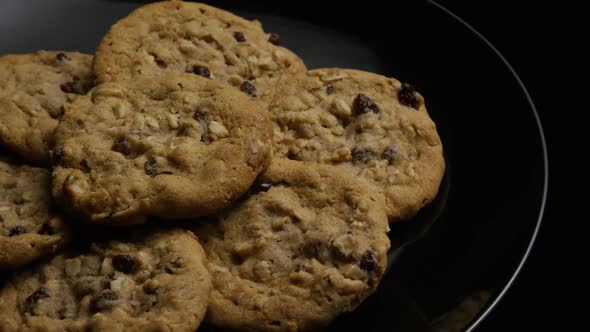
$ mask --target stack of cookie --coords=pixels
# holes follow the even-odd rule
[[[341,313],[352,311],[377,288],[385,270],[389,248],[388,223],[408,219],[436,196],[444,170],[441,142],[420,96],[412,86],[372,73],[337,68],[308,70],[300,58],[280,45],[280,36],[264,32],[259,22],[246,20],[222,10],[197,3],[170,1],[143,6],[113,26],[98,47],[94,57],[69,51],[0,56],[0,268],[8,272],[0,285],[0,331],[34,330],[69,331],[138,330],[195,331],[204,320],[217,327],[253,331],[300,331],[322,328]]]

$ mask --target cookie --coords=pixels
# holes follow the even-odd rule
[[[53,253],[65,243],[67,237],[66,226],[52,208],[51,195],[51,174],[49,170],[22,165],[11,164],[5,157],[0,157],[0,270],[23,266],[43,256]]]
[[[170,74],[158,77],[107,83],[97,86],[88,94],[67,105],[65,114],[55,133],[56,146],[53,152],[53,195],[68,212],[92,222],[116,224],[143,223],[150,215],[165,219],[188,218],[216,213],[245,192],[268,163],[272,138],[272,126],[267,114],[258,103],[225,84],[190,74]]]
[[[424,98],[411,86],[380,75],[354,70],[333,68],[311,70],[308,74],[288,79],[282,84],[269,108],[274,126],[274,156],[279,157],[341,166],[354,175],[365,178],[382,190],[386,197],[387,213],[391,221],[408,219],[436,196],[444,173],[445,165],[442,145],[434,123],[429,116],[424,104]]]
[[[0,143],[30,162],[36,165],[45,166],[49,165],[49,148],[53,132],[63,112],[62,106],[79,94],[84,94],[91,86],[93,82],[91,66],[93,56],[74,52],[50,51],[41,51],[31,54],[7,55],[0,57]]]
[[[141,76],[158,76],[166,72],[186,72],[227,83],[239,89],[245,94],[260,100],[269,100],[276,84],[282,77],[305,71],[305,66],[299,57],[290,51],[275,44],[281,43],[278,34],[266,34],[258,21],[249,21],[220,9],[197,3],[174,1],[164,1],[140,7],[125,18],[113,25],[98,47],[94,64],[94,71],[99,82],[104,82]]]
[[[98,241],[84,248],[67,250],[48,260],[16,273],[0,288],[0,326],[3,331],[195,331],[205,315],[211,283],[211,279],[206,267],[206,256],[196,238],[189,231],[167,230],[163,231],[136,233],[124,241]]]
[[[196,230],[208,256],[213,285],[207,319],[214,325],[240,330],[255,331],[301,331],[313,329],[326,325],[340,313],[352,311],[369,295],[374,292],[386,268],[386,256],[390,243],[386,234],[388,226],[383,197],[362,180],[354,178],[343,170],[331,166],[296,161],[273,159],[272,163],[259,180],[248,197],[219,216],[213,223],[201,224]]]

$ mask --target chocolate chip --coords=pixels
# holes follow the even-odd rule
[[[269,42],[275,45],[280,45],[281,41],[280,35],[276,33],[271,33],[269,37]]]
[[[87,89],[82,82],[78,80],[73,80],[75,81],[66,82],[60,85],[61,90],[65,93],[72,93],[82,95],[86,94],[87,90]]]
[[[152,157],[150,157],[144,164],[144,169],[147,175],[148,175],[151,177],[155,177],[157,174],[156,168],[155,168],[157,161]]]
[[[372,272],[376,270],[377,268],[377,259],[373,251],[369,250],[365,252],[365,253],[361,258],[360,262],[359,263],[360,268],[367,272]]]
[[[131,150],[131,146],[127,140],[125,139],[117,139],[113,144],[111,148],[114,151],[122,154],[126,156],[130,154]]]
[[[195,65],[187,71],[187,72],[199,75],[206,78],[210,78],[211,74],[210,70],[207,67],[199,65]]]
[[[49,295],[46,289],[42,287],[41,287],[26,298],[24,305],[24,312],[29,313],[32,311],[40,300],[49,297]]]
[[[102,291],[96,295],[91,299],[91,307],[93,311],[101,311],[113,307],[114,303],[118,298],[117,294],[111,290],[107,289]]]
[[[245,93],[249,96],[254,97],[256,97],[256,88],[251,82],[246,80],[240,86],[240,90]]]
[[[85,159],[80,162],[80,169],[85,173],[89,173],[91,170],[87,161]]]
[[[412,85],[405,83],[401,85],[401,89],[398,93],[398,99],[400,103],[400,104],[411,107],[417,110],[420,108],[420,102],[417,97],[416,92],[416,90]]]
[[[65,60],[69,61],[71,60],[65,53],[61,52],[56,55],[56,59],[60,61],[67,61]]]
[[[329,95],[333,93],[334,93],[334,88],[332,84],[329,84],[326,88],[326,93]]]
[[[18,235],[23,234],[27,232],[26,228],[20,225],[18,225],[12,228],[11,228],[8,235],[9,237]]]
[[[59,146],[57,146],[53,152],[52,157],[52,164],[54,165],[58,165],[62,163],[63,161],[64,154],[63,147]]]
[[[295,269],[295,273],[296,272],[306,271],[306,268],[304,264],[303,263],[299,263],[299,265],[298,263]]]
[[[167,63],[164,61],[160,59],[156,59],[155,61],[158,66],[159,67],[164,69],[167,68]]]
[[[4,218],[1,216],[0,217],[0,223],[3,223],[4,222]]]
[[[207,117],[207,109],[204,107],[199,106],[196,110],[193,117],[194,117],[194,119],[200,122],[202,122],[206,121]]]
[[[236,41],[241,42],[247,41],[243,33],[237,31],[233,33],[233,37],[234,37]]]
[[[371,152],[370,150],[363,148],[356,147],[352,149],[351,154],[353,160],[356,161],[365,161],[369,156]]]
[[[393,147],[390,146],[383,151],[381,155],[381,158],[389,161],[390,166],[391,165],[394,163],[396,155],[398,154],[397,150]]]
[[[375,113],[379,113],[380,109],[376,103],[372,99],[365,95],[361,93],[354,99],[353,104],[353,114],[356,116],[371,112]]]
[[[113,267],[117,270],[124,273],[133,273],[138,269],[140,264],[138,260],[134,256],[124,254],[120,254],[113,257],[112,262]]]

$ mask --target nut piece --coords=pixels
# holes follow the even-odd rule
[[[167,120],[168,124],[172,129],[176,129],[179,127],[178,120],[176,116],[172,114],[167,114]]]
[[[211,121],[208,126],[208,127],[210,134],[214,135],[220,138],[227,137],[229,136],[229,133],[227,129],[222,123],[215,121]]]
[[[87,182],[82,178],[73,174],[66,179],[66,184],[65,188],[67,193],[73,195],[79,195],[84,193],[88,190],[89,186]]]
[[[346,73],[335,73],[337,74],[327,75],[321,76],[320,79],[324,82],[330,82],[343,79],[348,77],[348,74]]]
[[[341,99],[335,98],[332,102],[332,106],[330,110],[337,116],[341,118],[346,118],[350,117],[352,113],[351,108],[345,101]]]
[[[334,240],[332,244],[338,251],[342,256],[346,257],[350,257],[358,248],[358,244],[354,237],[348,234],[340,236]]]
[[[96,101],[100,98],[109,98],[107,97],[123,98],[124,94],[122,90],[118,88],[107,85],[103,85],[95,88],[92,92],[92,101]]]

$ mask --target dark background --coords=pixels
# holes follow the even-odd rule
[[[516,71],[527,88],[536,106],[544,128],[549,152],[549,193],[544,220],[534,248],[520,275],[504,299],[476,331],[486,332],[499,331],[525,331],[550,330],[559,323],[558,331],[569,331],[564,325],[569,321],[560,313],[573,304],[563,301],[561,293],[565,293],[561,279],[567,271],[559,269],[563,263],[559,255],[567,239],[559,235],[565,228],[556,224],[567,219],[559,209],[557,200],[568,192],[562,174],[557,169],[571,145],[561,144],[571,133],[562,126],[566,120],[563,112],[570,107],[565,105],[571,100],[566,92],[562,95],[559,86],[573,82],[560,76],[565,73],[572,73],[568,67],[574,66],[572,53],[576,43],[571,43],[575,29],[568,24],[574,24],[574,8],[552,2],[534,1],[455,1],[441,0],[437,1],[462,18],[487,38],[506,58]]]
[[[557,222],[571,223],[580,221],[567,219],[562,209],[557,204],[557,199],[566,196],[565,180],[556,169],[562,160],[569,160],[568,155],[572,147],[570,133],[563,124],[583,112],[583,106],[572,109],[565,105],[575,98],[570,91],[572,82],[561,77],[564,72],[577,72],[571,61],[572,48],[578,44],[570,42],[573,28],[564,22],[581,22],[573,20],[574,9],[561,4],[532,1],[455,1],[439,0],[438,2],[452,11],[480,32],[503,54],[519,75],[529,92],[538,110],[544,129],[549,151],[549,197],[544,220],[535,246],[519,277],[500,304],[476,331],[527,331],[546,330],[558,322],[563,325],[564,320],[557,309],[573,305],[561,300],[562,285],[557,277],[564,274],[562,256],[557,252],[561,252],[566,238],[561,235],[565,228]],[[359,17],[356,21],[344,16],[346,26],[352,30],[361,31],[365,19],[383,19],[388,17],[388,10],[401,10],[396,2],[364,0],[360,3],[347,3],[365,13],[368,5],[384,9],[372,17]],[[316,2],[297,1],[298,11],[305,11],[306,15],[321,23],[320,11],[313,6],[332,6],[334,15],[343,9],[343,2],[330,1]],[[69,26],[79,24],[80,28],[52,38],[64,44],[90,32],[83,30],[87,27],[75,17],[65,24]],[[256,1],[251,6],[261,5],[278,12],[295,9],[288,2]],[[59,25],[58,19],[44,16],[42,10],[29,11],[38,15],[38,23]],[[398,26],[391,21],[391,31],[411,33],[412,27]],[[9,46],[0,38],[0,49],[20,47],[17,37]],[[37,45],[42,48],[45,42],[40,32]],[[562,325],[555,331],[565,331],[569,330]],[[14,0],[0,0],[0,6]],[[383,43],[392,43],[396,40],[377,40]],[[22,21],[23,28],[32,21]],[[0,37],[4,23],[0,22]],[[216,1],[205,1],[214,5]],[[370,34],[363,38],[372,39]],[[12,23],[18,27],[20,23]]]

